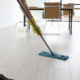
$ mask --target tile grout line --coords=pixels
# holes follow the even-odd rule
[[[24,65],[31,54],[34,49],[35,45],[36,46],[36,42],[33,48],[30,52],[30,53],[27,58],[23,64]],[[22,66],[15,78],[16,79],[20,72],[23,67],[24,66]]]
[[[70,72],[71,77],[70,75],[71,79],[72,80],[73,80],[70,67],[69,60],[68,59],[68,64],[70,71],[69,69]],[[67,49],[66,51],[65,42],[64,45],[66,53],[67,55]]]
[[[36,70],[35,77],[34,75],[34,80],[35,80],[38,69],[40,64],[41,60],[42,57],[41,57],[39,62],[38,65],[37,69]],[[43,51],[45,47],[45,46],[44,44]]]
[[[54,80],[54,65],[53,67],[53,71],[52,76],[52,80]]]
[[[18,54],[19,53],[17,53],[10,63],[9,63],[7,67],[6,65],[6,67],[1,73],[4,71],[5,71],[5,70],[15,58]]]
[[[17,53],[10,63],[7,65],[9,66],[11,62],[15,59],[18,54],[18,53]],[[4,70],[8,67],[6,67],[1,73],[4,71],[6,71]],[[20,49],[19,53],[20,51],[21,51]],[[29,42],[29,41],[28,40],[28,42]],[[18,52],[18,51],[17,50],[17,52]],[[8,54],[8,53],[7,52],[7,54]],[[5,53],[5,55],[6,55],[6,54]]]
[[[10,50],[5,50],[7,51],[11,52],[10,51],[13,47],[17,45],[16,43]],[[3,58],[7,53],[8,55],[8,52],[4,54],[0,59]],[[2,51],[3,51],[3,50],[2,49]]]

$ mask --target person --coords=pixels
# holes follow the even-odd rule
[[[6,77],[2,74],[0,74],[0,80],[12,80],[14,79],[10,79]]]
[[[26,10],[34,24],[35,24],[40,34],[42,35],[41,29],[40,28],[36,23],[36,22],[33,17],[30,11],[26,2],[26,0],[20,0],[22,4]],[[20,8],[25,16],[28,20],[27,21],[28,24],[32,26],[33,33],[36,33],[39,37],[39,35],[35,28],[32,24],[30,20],[28,18],[24,12],[21,7]]]

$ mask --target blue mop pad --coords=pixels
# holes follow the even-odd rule
[[[39,53],[39,55],[47,57],[55,58],[63,60],[66,60],[70,57],[62,55],[61,54],[53,53],[53,56],[51,52],[47,52],[43,51]]]

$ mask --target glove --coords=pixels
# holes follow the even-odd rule
[[[38,32],[37,31],[30,21],[29,19],[27,22],[27,23],[32,26],[33,33],[35,33],[39,36]],[[42,33],[39,26],[36,24],[36,22],[33,17],[31,19],[35,25],[42,37]]]

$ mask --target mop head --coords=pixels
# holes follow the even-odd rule
[[[70,57],[62,55],[61,54],[53,53],[53,56],[51,52],[47,52],[43,51],[39,53],[39,55],[47,57],[55,58],[63,60],[66,60]]]

